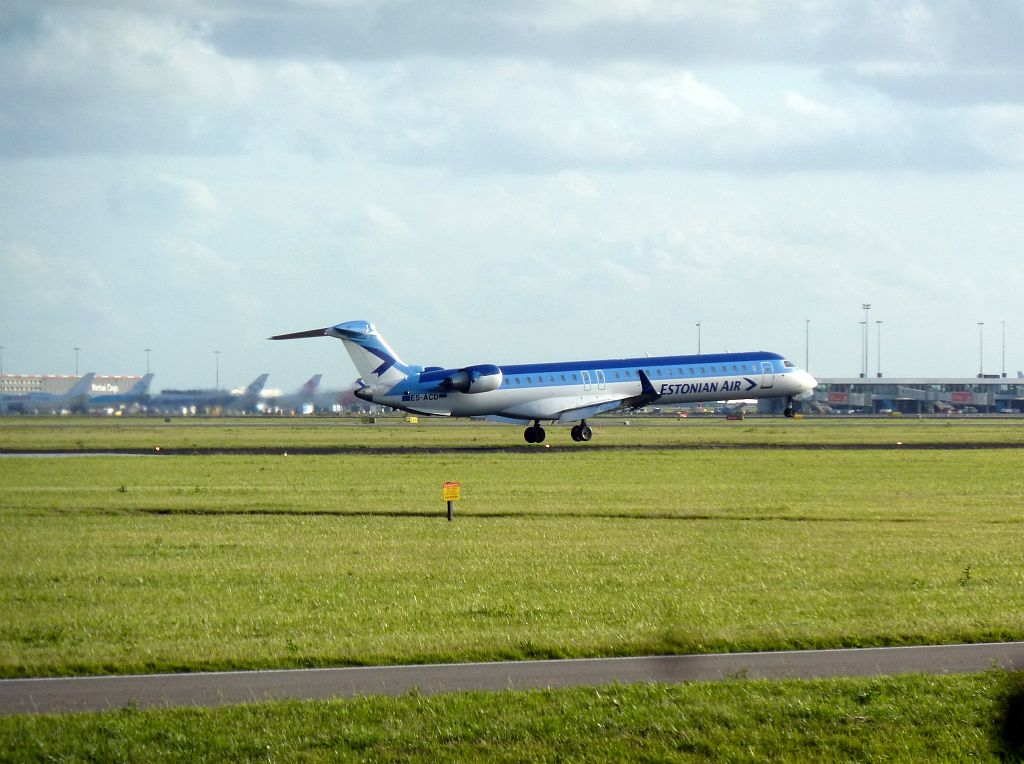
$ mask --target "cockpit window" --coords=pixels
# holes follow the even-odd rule
[[[795,364],[787,360],[784,360],[784,366],[787,368],[795,368]]]

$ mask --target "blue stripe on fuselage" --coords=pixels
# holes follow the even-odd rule
[[[636,380],[636,371],[641,368],[650,375],[653,370],[656,377],[664,377],[672,379],[760,374],[763,370],[760,364],[765,361],[772,362],[774,374],[790,370],[781,365],[785,358],[777,353],[759,352],[651,357],[511,365],[502,365],[503,387],[512,385],[511,379],[519,379],[515,386],[530,385],[579,385],[582,381],[579,376],[562,379],[560,375],[573,373],[602,371],[606,378],[600,382],[607,383]],[[608,377],[609,372],[627,373],[627,377]],[[597,385],[600,381],[592,377],[589,383]],[[740,365],[753,364],[748,368]]]

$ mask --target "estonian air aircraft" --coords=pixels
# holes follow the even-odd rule
[[[503,421],[533,422],[524,432],[527,443],[542,443],[546,436],[540,422],[577,422],[570,432],[574,441],[589,441],[593,434],[585,419],[619,408],[637,408],[655,403],[670,404],[741,399],[786,398],[785,415],[794,416],[793,399],[813,390],[817,383],[811,375],[776,353],[760,352],[671,356],[516,365],[481,364],[454,369],[405,365],[368,321],[350,321],[329,327],[274,336],[273,340],[326,336],[341,339],[361,377],[355,396],[367,401],[421,415],[492,418]]]

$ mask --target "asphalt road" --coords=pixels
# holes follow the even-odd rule
[[[673,683],[732,678],[765,679],[887,675],[906,673],[975,673],[996,667],[1024,672],[1024,642],[982,644],[617,658],[291,670],[0,680],[0,714],[94,711],[130,707],[214,706],[267,700],[339,698],[377,694],[399,695],[415,689],[424,694],[477,690],[488,691],[591,686],[614,683],[659,682]]]

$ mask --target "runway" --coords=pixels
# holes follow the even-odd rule
[[[490,691],[593,686],[616,683],[658,682],[673,683],[728,679],[767,679],[891,675],[907,673],[955,674],[980,672],[994,668],[1024,672],[1024,642],[981,644],[613,658],[317,669],[1,680],[0,685],[0,715],[110,710],[127,707],[150,708],[185,706],[215,706],[238,703],[291,699],[310,700],[374,695],[398,695],[415,690],[427,695],[461,691]]]

